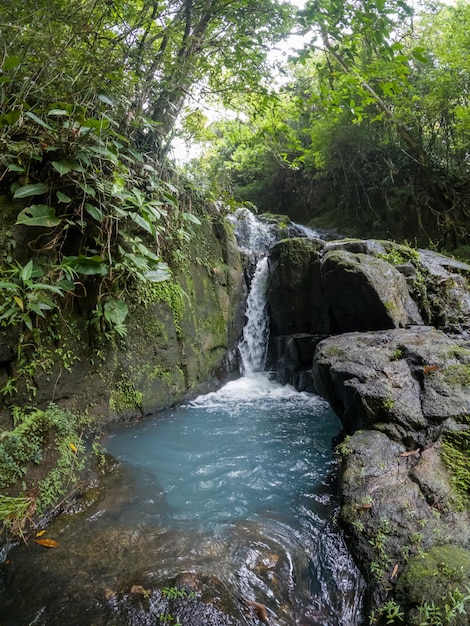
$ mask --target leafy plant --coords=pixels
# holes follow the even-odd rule
[[[4,526],[8,527],[14,535],[21,535],[24,539],[23,534],[24,526],[34,513],[36,508],[36,503],[34,497],[13,497],[2,495],[0,495],[0,520]]]

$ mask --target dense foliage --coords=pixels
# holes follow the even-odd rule
[[[415,15],[410,4],[397,0],[354,3],[324,0],[308,3],[300,17],[312,40],[291,64],[291,77],[276,102],[251,98],[251,103],[237,121],[219,123],[214,127],[215,147],[208,165],[211,176],[221,171],[220,182],[241,198],[252,201],[264,210],[286,212],[302,220],[344,229],[348,232],[415,239],[427,244],[432,240],[451,249],[468,242],[470,189],[468,148],[470,137],[469,97],[470,79],[469,32],[470,8],[467,2],[448,6],[432,4],[422,6]]]
[[[0,194],[6,197],[2,210],[4,233],[3,279],[1,283],[0,319],[3,325],[22,325],[37,339],[37,323],[61,303],[87,294],[93,323],[98,331],[124,333],[127,307],[122,296],[135,281],[169,279],[172,253],[182,248],[199,220],[164,157],[185,98],[194,90],[215,90],[226,100],[243,85],[259,83],[268,68],[264,62],[266,42],[277,40],[288,27],[288,8],[275,0],[197,1],[115,0],[81,0],[71,4],[63,0],[27,0],[23,2],[8,0],[0,8],[0,31],[3,44],[0,55]],[[15,223],[29,229],[24,233],[29,253],[11,254],[12,236],[6,225]]]
[[[60,500],[60,495],[72,490],[85,461],[80,437],[90,424],[80,416],[51,407],[20,409],[16,406],[35,401],[38,375],[49,376],[54,367],[70,371],[88,337],[87,354],[100,361],[103,346],[127,334],[127,319],[138,294],[159,290],[170,298],[180,288],[175,275],[188,265],[189,244],[205,220],[219,219],[208,208],[197,188],[177,172],[167,155],[185,100],[213,92],[226,103],[249,84],[263,90],[269,75],[266,52],[290,27],[291,8],[280,0],[6,0],[0,4],[0,348],[0,385],[1,473],[0,518],[20,532],[26,518]]]

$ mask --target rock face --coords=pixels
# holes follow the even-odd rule
[[[207,221],[201,227],[198,240],[187,247],[187,265],[178,272],[173,280],[144,286],[140,289],[130,290],[126,297],[129,310],[126,336],[119,340],[98,345],[90,332],[89,311],[63,312],[57,330],[58,338],[49,348],[47,367],[37,366],[27,387],[18,386],[18,394],[6,402],[2,412],[8,414],[9,404],[28,404],[33,393],[35,405],[46,406],[51,401],[68,409],[87,412],[102,421],[140,417],[180,402],[187,395],[196,394],[222,380],[233,366],[235,348],[242,329],[245,289],[240,257],[231,225],[221,220],[213,222]],[[18,371],[15,346],[17,336],[12,332],[0,334],[0,380],[3,384]],[[62,354],[70,354],[70,359],[66,366],[56,358],[58,345]]]
[[[470,414],[470,340],[451,338],[431,327],[413,327],[407,330],[396,329],[371,333],[349,333],[325,339],[317,347],[313,369],[314,386],[330,403],[342,420],[345,429],[349,434],[361,428],[381,430],[394,440],[410,446],[424,446],[436,440],[445,429],[454,428],[463,415]]]
[[[351,240],[327,242],[309,239],[288,239],[275,245],[269,257],[270,279],[268,302],[271,318],[271,350],[273,363],[280,380],[298,385],[300,380],[307,385],[305,371],[311,367],[310,353],[305,361],[299,353],[299,358],[285,357],[288,337],[310,335],[314,342],[325,336],[356,331],[384,330],[426,324],[453,331],[464,330],[470,325],[470,295],[466,281],[470,274],[470,266],[429,251],[418,251],[390,242]]]
[[[337,448],[341,464],[341,519],[348,534],[351,549],[369,584],[366,608],[375,611],[376,624],[387,623],[386,600],[399,601],[407,624],[422,624],[425,603],[435,602],[435,617],[465,595],[470,582],[470,520],[468,500],[470,485],[470,291],[468,281],[470,266],[426,250],[414,251],[390,242],[348,240],[328,242],[290,240],[277,243],[270,258],[270,280],[269,303],[272,320],[272,351],[274,368],[281,381],[293,383],[298,389],[313,389],[328,400],[344,424],[345,439]],[[470,611],[470,598],[451,609]],[[453,562],[464,565],[456,571]]]

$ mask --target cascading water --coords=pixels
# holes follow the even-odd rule
[[[0,599],[0,622],[5,626],[35,623],[39,626],[88,625],[161,624],[161,610],[151,595],[143,614],[128,603],[123,614],[119,603],[148,588],[162,586],[186,572],[218,581],[238,607],[240,598],[266,605],[271,626],[357,626],[360,622],[363,584],[333,520],[337,505],[334,495],[334,462],[330,442],[340,429],[340,422],[321,398],[278,384],[263,373],[268,329],[265,305],[267,273],[266,253],[275,240],[272,229],[246,213],[241,225],[245,253],[258,259],[247,304],[247,321],[240,347],[244,375],[213,392],[136,424],[117,424],[104,439],[105,448],[120,461],[120,472],[109,477],[106,493],[81,515],[57,519],[47,534],[60,542],[60,549],[46,551],[34,544],[18,549],[10,558],[25,564],[16,568],[14,582]],[[179,622],[206,625],[210,621],[190,622],[174,613]],[[237,625],[260,623],[238,616]]]
[[[245,377],[265,370],[266,358],[269,334],[269,324],[266,312],[266,291],[268,279],[268,261],[267,257],[263,257],[258,262],[252,279],[250,291],[247,299],[246,316],[247,320],[243,330],[243,337],[239,344],[239,350],[242,362],[242,370]]]

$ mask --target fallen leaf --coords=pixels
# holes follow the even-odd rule
[[[438,365],[429,365],[423,367],[423,372],[425,375],[429,373],[440,369],[440,366]]]
[[[391,575],[391,579],[395,578],[395,577],[397,574],[399,566],[398,562],[394,567]]]
[[[52,548],[59,547],[59,543],[53,539],[49,539],[45,538],[47,539],[34,539],[33,541],[37,542],[36,543],[45,547]]]
[[[46,529],[45,529],[38,531],[35,536],[38,538],[39,537],[40,537],[46,533]]]
[[[419,453],[420,451],[419,447],[418,449],[413,450],[404,452],[399,455],[402,457],[408,457]]]
[[[76,453],[77,451],[77,446],[74,444],[70,442],[69,441],[69,445],[72,450],[72,451]]]

